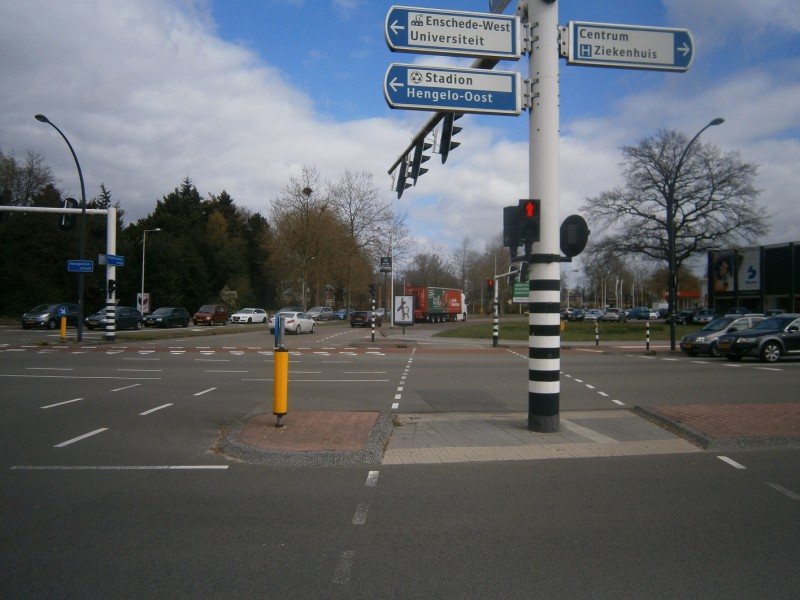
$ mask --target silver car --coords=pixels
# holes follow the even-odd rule
[[[682,338],[680,345],[681,350],[689,356],[696,356],[700,354],[707,354],[712,357],[719,357],[718,340],[722,335],[751,328],[755,324],[766,319],[762,316],[746,316],[742,317],[732,316],[725,316],[713,320],[700,330],[688,334]]]

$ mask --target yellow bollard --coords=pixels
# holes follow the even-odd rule
[[[288,350],[283,348],[275,349],[274,359],[273,414],[277,416],[277,420],[276,427],[283,427],[282,418],[287,414],[288,400]]]
[[[60,320],[60,337],[62,341],[66,338],[67,321],[67,317],[61,317]]]

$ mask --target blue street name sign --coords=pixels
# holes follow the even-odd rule
[[[94,268],[94,262],[91,260],[68,260],[68,272],[93,272]]]
[[[122,267],[125,265],[125,260],[123,256],[116,255],[112,255],[108,254],[110,255],[106,255],[107,266]]]
[[[521,103],[520,76],[518,72],[495,71],[480,69],[457,69],[392,63],[387,71],[384,82],[384,95],[390,107],[394,108],[474,113],[519,115],[521,111]]]
[[[453,11],[397,6],[392,6],[387,15],[385,25],[385,38],[391,51],[466,56],[517,60],[521,55],[520,20],[518,16]]]
[[[568,64],[579,65],[682,72],[688,70],[693,60],[694,48],[692,36],[688,30],[615,24],[576,22],[568,23],[569,39],[567,60]]]

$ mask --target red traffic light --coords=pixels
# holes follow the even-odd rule
[[[536,208],[534,202],[531,200],[527,200],[523,206],[524,214],[525,218],[532,218],[536,216]]]

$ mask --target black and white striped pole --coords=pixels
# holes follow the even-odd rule
[[[539,0],[528,0],[527,26],[531,43],[529,63],[529,182],[530,198],[540,200],[540,239],[533,244],[531,250],[529,290],[529,370],[528,393],[528,430],[540,432],[555,432],[559,430],[560,380],[560,257],[559,216],[560,198],[559,175],[559,52],[558,3]]]

